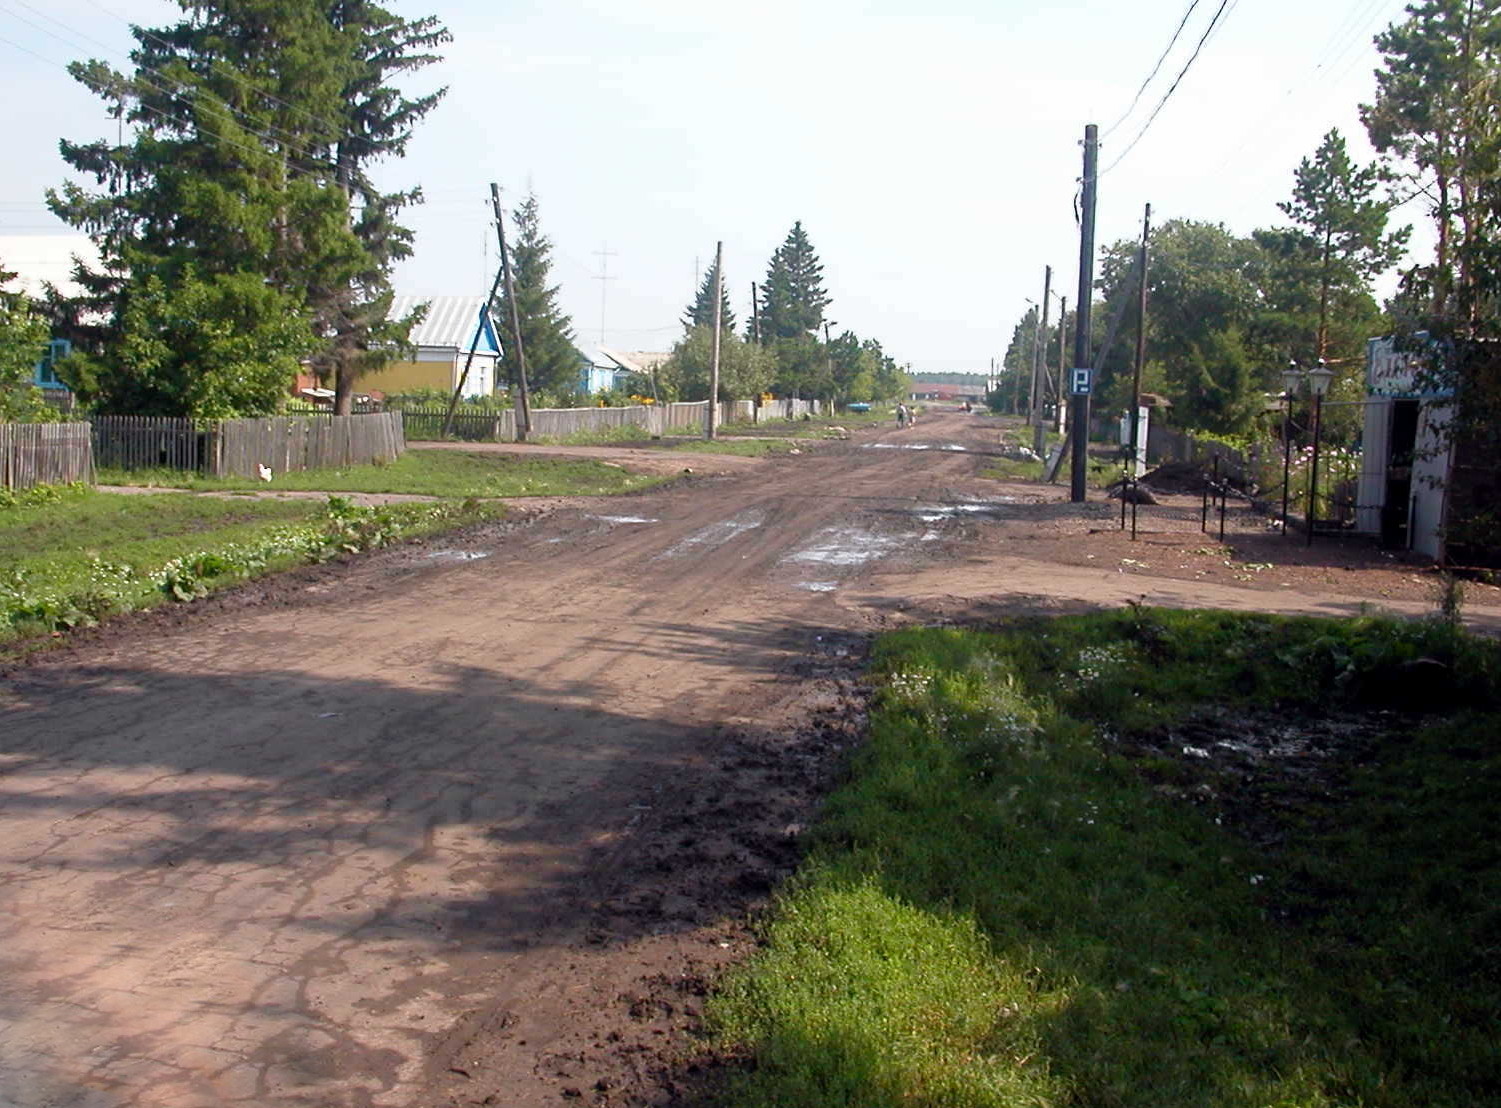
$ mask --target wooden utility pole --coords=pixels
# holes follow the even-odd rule
[[[1060,299],[1060,311],[1057,348],[1058,352],[1058,368],[1056,382],[1056,408],[1055,419],[1056,429],[1061,435],[1065,430],[1067,423],[1067,398],[1066,319],[1067,297],[1063,295]]]
[[[1151,206],[1148,202],[1145,207],[1139,262],[1139,311],[1133,374],[1132,405],[1129,414],[1129,454],[1130,478],[1133,482],[1137,478],[1139,451],[1144,444],[1139,443],[1139,413],[1141,402],[1141,380],[1145,358],[1145,326],[1148,291],[1148,243],[1151,219]]]
[[[1033,371],[1031,393],[1031,408],[1029,420],[1033,426],[1033,450],[1041,456],[1044,448],[1045,434],[1043,416],[1043,403],[1046,378],[1045,359],[1042,353],[1050,332],[1048,323],[1051,292],[1051,266],[1045,266],[1045,279],[1040,318],[1034,343]]]
[[[759,304],[757,283],[751,282],[752,304],[752,330],[753,340],[759,345],[761,341],[760,327],[759,322]]]
[[[516,357],[517,379],[516,438],[518,442],[525,442],[531,430],[529,396],[525,355],[520,329],[518,304],[515,295],[509,256],[505,243],[503,214],[501,207],[498,185],[492,182],[490,186],[502,264],[502,272],[506,296],[510,306],[511,335]]]
[[[1084,390],[1071,390],[1072,448],[1070,502],[1082,502],[1086,499],[1090,400],[1088,387],[1092,387],[1090,348],[1090,320],[1093,286],[1095,222],[1097,195],[1098,128],[1096,124],[1088,124],[1085,130],[1081,203],[1079,275],[1073,369],[1087,373]]]
[[[719,391],[723,288],[722,241],[716,244],[713,297],[714,302],[712,350],[709,397],[706,424],[706,438],[712,440],[716,437],[719,409]]]
[[[457,406],[462,395],[488,315],[489,306],[493,301],[501,280],[501,270],[497,270],[487,298],[481,308],[475,334],[466,357],[464,366],[449,403],[441,433],[445,438],[450,434]]]

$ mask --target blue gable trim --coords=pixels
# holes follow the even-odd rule
[[[483,306],[479,309],[476,329],[464,347],[462,352],[467,353],[472,346],[476,354],[500,355],[500,346],[497,334],[487,308]]]

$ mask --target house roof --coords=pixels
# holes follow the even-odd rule
[[[73,255],[77,255],[91,267],[99,266],[99,252],[90,239],[80,234],[38,234],[34,235],[0,235],[0,269],[16,272],[19,278],[11,287],[12,291],[23,291],[34,297],[42,296],[44,283],[49,282],[58,287],[64,295],[77,296],[83,291],[72,281]]]
[[[429,305],[425,319],[411,330],[410,341],[421,347],[449,348],[458,351],[467,351],[474,341],[481,310],[486,304],[486,297],[441,296],[437,297],[395,296],[389,313],[392,318],[403,317],[425,303]],[[487,313],[476,352],[494,354],[499,353],[498,337]]]

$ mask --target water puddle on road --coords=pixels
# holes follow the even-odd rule
[[[462,562],[483,559],[490,556],[489,552],[483,551],[465,551],[445,549],[427,553],[427,558],[432,560]]]
[[[632,524],[636,525],[645,524],[654,524],[660,522],[657,518],[617,515],[589,515],[588,518],[611,524]]]
[[[816,533],[812,544],[785,556],[784,561],[838,567],[853,567],[880,558],[901,544],[903,536],[878,535],[855,528],[828,528]]]
[[[759,510],[750,509],[730,518],[707,526],[691,534],[663,552],[659,557],[677,557],[693,552],[720,547],[740,535],[761,525],[765,520],[765,513]]]
[[[860,444],[862,449],[895,449],[917,451],[925,451],[936,450],[946,452],[969,452],[968,447],[955,443],[934,444],[930,443],[897,443],[877,442]]]
[[[932,524],[963,517],[984,516],[1000,517],[1003,504],[1016,503],[1016,498],[1003,496],[992,500],[980,502],[968,502],[922,506],[914,510],[913,515],[920,521],[927,524]]]
[[[828,581],[810,581],[797,583],[795,587],[809,591],[816,592],[832,592],[836,590],[838,586],[838,582]]]

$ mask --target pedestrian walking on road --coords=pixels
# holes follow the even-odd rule
[[[904,403],[898,403],[896,410],[896,419],[899,430],[905,428],[908,420],[908,409]]]

